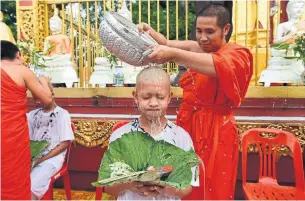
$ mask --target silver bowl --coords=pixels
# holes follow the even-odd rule
[[[155,40],[146,33],[139,33],[137,26],[115,12],[110,11],[106,13],[105,17],[102,21],[99,28],[99,35],[103,43],[104,47],[118,58],[123,61],[131,65],[136,66],[143,66],[148,65],[147,57],[152,51],[152,47],[158,44]]]

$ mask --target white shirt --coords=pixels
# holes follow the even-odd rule
[[[163,140],[180,148],[188,152],[190,149],[194,149],[192,140],[188,133],[182,128],[178,126],[170,121],[168,121],[164,129],[160,134],[156,135],[150,135],[156,140]],[[131,122],[121,127],[114,131],[110,137],[110,143],[121,137],[121,136],[130,132],[136,131],[140,131],[145,132],[143,128],[140,127],[138,118]],[[130,191],[126,191],[119,194],[118,200],[180,200],[180,198],[178,197],[156,196],[158,197],[144,197],[136,193]],[[199,180],[198,176],[195,172],[197,167],[193,167],[192,170],[193,176],[191,184],[193,186],[199,186]]]
[[[40,157],[42,157],[48,153],[60,144],[60,142],[66,141],[70,141],[74,140],[74,135],[71,126],[71,121],[69,112],[58,106],[52,111],[48,112],[44,112],[41,108],[34,110],[27,114],[29,128],[30,140],[37,141],[48,141],[50,144],[43,152]],[[46,162],[52,163],[58,171],[62,166],[65,159],[66,150],[56,156],[49,159]]]

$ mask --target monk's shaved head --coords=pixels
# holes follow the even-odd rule
[[[146,67],[148,68],[144,68],[137,76],[136,83],[136,89],[138,90],[141,85],[141,83],[146,82],[144,83],[161,84],[166,87],[170,92],[170,78],[166,71],[159,67]]]

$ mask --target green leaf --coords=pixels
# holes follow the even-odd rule
[[[288,43],[278,43],[280,44],[276,44],[272,45],[273,48],[279,50],[287,50],[289,48],[290,44]]]
[[[152,137],[145,133],[136,131],[125,134],[120,138],[111,143],[108,150],[105,152],[99,171],[98,181],[111,178],[112,171],[110,165],[124,163],[128,165],[122,165],[122,175],[126,175],[130,174],[130,177],[126,177],[107,183],[102,184],[97,182],[91,184],[95,186],[103,186],[126,182],[139,178],[141,175],[136,174],[136,176],[131,174],[141,171],[146,171],[148,167],[152,166],[156,168],[167,165],[171,165],[173,168],[173,172],[167,177],[161,179],[160,184],[168,184],[180,189],[186,188],[190,185],[192,178],[192,174],[191,167],[198,165],[201,161],[197,156],[193,150],[185,151],[173,145],[162,140],[160,141],[155,141]]]
[[[31,139],[30,144],[31,155],[32,161],[36,160],[49,145],[49,142],[45,141],[32,141]]]
[[[298,54],[300,55],[296,58],[299,60],[303,60],[302,61],[305,66],[305,32],[304,34],[300,36],[295,39],[295,47],[293,49],[296,57],[297,55]]]

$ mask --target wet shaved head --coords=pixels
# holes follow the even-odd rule
[[[145,68],[137,75],[136,84],[136,89],[137,90],[133,91],[134,100],[140,111],[142,120],[144,119],[152,123],[149,125],[161,125],[161,120],[166,121],[165,115],[169,104],[171,100],[172,94],[170,91],[170,80],[169,76],[166,71],[159,67],[150,67],[152,66]]]
[[[168,88],[168,91],[170,91],[170,78],[166,71],[159,67],[146,67],[148,68],[144,68],[137,76],[136,83],[136,90],[139,90],[139,85],[140,87],[142,83],[150,83],[156,85],[161,85],[164,87]]]

